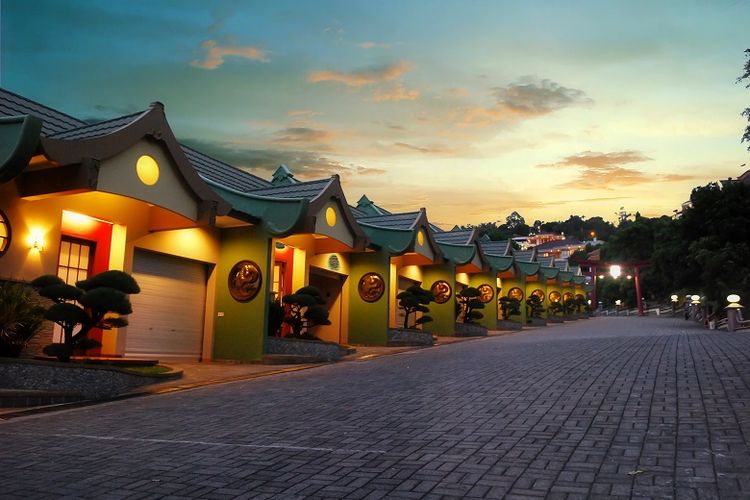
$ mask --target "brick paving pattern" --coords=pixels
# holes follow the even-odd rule
[[[504,337],[495,337],[369,360],[329,365],[312,370],[0,422],[0,497],[5,498],[338,498],[672,498],[681,499],[750,498],[750,333],[708,332],[678,318],[628,318],[584,320]]]

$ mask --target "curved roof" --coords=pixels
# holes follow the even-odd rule
[[[370,215],[359,209],[352,210],[357,222],[374,245],[384,249],[393,255],[399,255],[416,250],[416,241],[419,230],[423,227],[427,242],[436,256],[436,261],[441,261],[443,256],[439,246],[433,236],[425,209],[421,207],[420,211],[401,213],[392,213],[384,211],[375,215]]]
[[[0,118],[0,183],[9,181],[21,173],[33,156],[38,146],[42,121],[34,116],[27,115],[15,117]]]

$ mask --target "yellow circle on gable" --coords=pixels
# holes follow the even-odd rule
[[[417,242],[420,246],[424,244],[424,234],[422,230],[419,230],[417,234]]]
[[[333,207],[329,207],[326,209],[325,216],[327,224],[331,227],[335,226],[337,217],[335,209]]]
[[[150,186],[156,184],[159,178],[159,166],[156,160],[152,157],[148,155],[143,155],[138,158],[136,165],[136,171],[139,179],[146,185]]]

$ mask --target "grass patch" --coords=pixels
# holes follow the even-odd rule
[[[142,375],[153,375],[165,373],[173,371],[174,370],[170,367],[162,365],[156,365],[154,366],[143,366],[127,367],[126,370],[127,371],[135,373]]]

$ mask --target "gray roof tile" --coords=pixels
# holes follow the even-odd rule
[[[63,131],[48,135],[48,137],[56,139],[67,139],[71,140],[88,139],[104,136],[128,125],[145,112],[140,110],[140,112],[116,118]]]
[[[411,212],[394,214],[374,215],[367,215],[359,216],[355,214],[356,222],[389,229],[411,229],[419,217],[421,212],[417,211],[415,212]]]
[[[35,116],[43,120],[42,129],[42,135],[46,136],[86,125],[86,122],[82,121],[63,113],[11,92],[5,89],[0,88],[0,116],[8,116],[31,115]]]
[[[183,151],[192,165],[199,174],[203,178],[221,185],[238,191],[245,192],[255,189],[263,188],[271,186],[271,183],[246,171],[242,170],[231,165],[211,157],[185,145],[180,145]]]
[[[534,250],[528,250],[522,251],[518,250],[514,250],[513,255],[516,260],[520,262],[533,262],[534,256]]]
[[[304,182],[286,185],[266,187],[249,191],[249,194],[279,198],[302,199],[312,199],[316,197],[327,187],[330,182],[330,178],[320,180]]]
[[[509,246],[509,242],[507,240],[499,241],[494,241],[480,240],[480,246],[483,252],[488,255],[499,256],[506,256]]]
[[[439,243],[443,243],[459,245],[469,245],[471,242],[471,238],[473,234],[473,230],[467,230],[434,232],[435,240]]]

